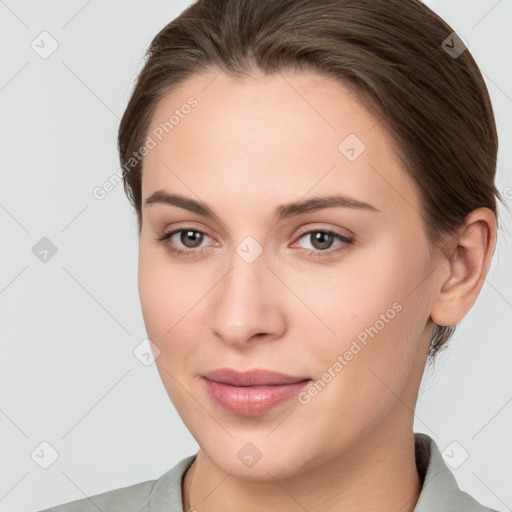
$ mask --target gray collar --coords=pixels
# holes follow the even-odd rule
[[[460,489],[454,476],[444,460],[434,440],[425,433],[415,433],[416,463],[421,475],[422,467],[427,468],[421,492],[417,503],[414,512],[449,511],[480,512],[498,512],[492,509],[483,506],[471,496]]]

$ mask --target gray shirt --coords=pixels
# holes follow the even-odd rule
[[[184,512],[183,508],[181,490],[182,477],[195,459],[196,453],[183,459],[159,478],[106,492],[41,511],[40,512]],[[468,494],[459,488],[453,475],[443,459],[438,447],[431,437],[422,433],[415,433],[416,464],[423,483],[421,493],[413,512],[499,512],[483,506]]]

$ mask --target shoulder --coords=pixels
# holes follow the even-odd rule
[[[416,460],[419,473],[424,477],[422,488],[417,504],[413,512],[429,512],[433,510],[441,511],[488,512],[500,512],[483,505],[466,492],[460,489],[454,476],[442,456],[434,440],[425,433],[415,433]]]
[[[158,479],[146,481],[63,504],[46,509],[38,512],[99,512],[140,512],[181,511],[181,483],[182,477],[195,458],[195,454],[182,460]]]
[[[152,480],[113,490],[53,507],[39,512],[96,512],[99,510],[106,512],[140,512],[147,510],[144,506],[147,503],[152,490],[157,480]]]

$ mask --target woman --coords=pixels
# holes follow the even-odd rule
[[[50,509],[54,511],[219,511],[316,510],[491,511],[459,488],[430,436],[413,432],[414,409],[425,364],[433,361],[478,297],[495,249],[497,222],[495,178],[497,138],[491,103],[482,77],[463,41],[433,12],[416,0],[198,0],[156,35],[119,128],[119,150],[126,191],[137,213],[139,237],[139,291],[145,324],[161,378],[171,400],[201,449],[159,478]]]

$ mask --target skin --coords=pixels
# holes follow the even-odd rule
[[[456,237],[446,239],[437,259],[433,261],[422,220],[417,189],[397,157],[391,136],[347,88],[315,73],[297,72],[237,79],[214,70],[193,77],[163,98],[152,120],[150,130],[164,122],[193,95],[199,104],[145,156],[142,181],[142,201],[159,189],[206,202],[219,218],[211,219],[177,206],[160,203],[143,206],[140,240],[138,285],[144,319],[162,381],[181,418],[200,446],[197,458],[182,482],[184,510],[213,511],[298,510],[413,511],[422,486],[414,461],[413,413],[434,324],[451,325],[460,321],[472,307],[483,284],[495,244],[496,218],[486,207],[473,211]],[[223,366],[241,370],[264,368],[318,380],[354,340],[397,303],[402,307],[310,402],[304,405],[294,397],[261,416],[244,417],[222,410],[208,395],[200,374]],[[275,223],[271,214],[281,204],[333,193],[344,194],[371,204],[380,211],[335,207],[300,214]],[[155,238],[179,228],[207,232],[198,249],[176,234],[166,245]],[[337,147],[350,134],[355,134],[367,147],[355,161],[348,160]],[[324,250],[307,231],[326,229],[355,238],[351,245],[334,238]],[[256,240],[263,252],[250,264],[235,249],[249,235]],[[250,441],[263,455],[251,468],[242,463],[236,453]],[[168,247],[197,252],[191,257],[176,256]]]

